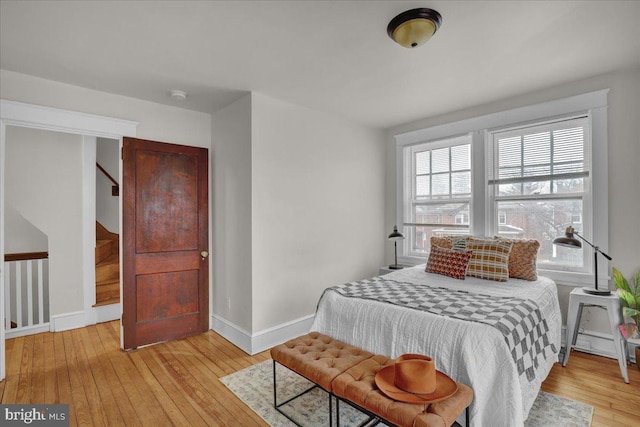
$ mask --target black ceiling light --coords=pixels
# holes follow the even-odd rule
[[[391,20],[387,28],[388,35],[395,41],[402,46],[408,48],[414,48],[420,46],[428,41],[442,24],[442,17],[437,11],[426,8],[416,8],[401,13]]]

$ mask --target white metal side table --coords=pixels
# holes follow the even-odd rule
[[[624,322],[619,297],[614,292],[610,295],[595,295],[586,293],[580,288],[576,288],[570,293],[569,307],[567,319],[566,340],[566,349],[561,366],[565,367],[568,361],[571,349],[575,344],[577,337],[582,311],[584,306],[597,306],[605,308],[607,311],[616,351],[621,372],[624,379],[625,383],[629,383],[629,378],[627,370],[627,355],[626,342],[619,330],[618,326]]]

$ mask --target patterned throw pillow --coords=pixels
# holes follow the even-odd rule
[[[473,251],[467,272],[467,275],[489,280],[502,281],[507,281],[509,277],[509,270],[508,266],[509,256],[512,249],[513,243],[496,240],[483,240],[470,237],[466,242],[466,249]]]
[[[425,271],[427,272],[440,274],[464,280],[469,262],[472,255],[472,251],[457,251],[432,245]]]
[[[541,243],[534,239],[507,239],[496,235],[495,240],[514,243],[510,254],[508,263],[509,271],[509,277],[532,281],[537,280],[538,277],[536,269],[537,254]]]

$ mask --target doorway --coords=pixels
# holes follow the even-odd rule
[[[7,183],[5,178],[6,162],[6,134],[7,126],[12,126],[68,133],[81,136],[83,146],[82,155],[82,192],[83,214],[81,219],[82,225],[82,281],[85,286],[92,282],[91,289],[95,289],[95,257],[94,253],[95,241],[95,196],[89,198],[89,194],[95,194],[95,151],[91,152],[90,148],[92,140],[94,145],[97,137],[111,138],[121,142],[122,135],[135,136],[137,123],[129,121],[104,117],[6,100],[2,99],[0,103],[0,259],[4,259],[5,223],[4,213],[5,203],[5,190]],[[53,313],[50,329],[53,331],[84,326],[95,322],[95,312],[92,308],[94,297],[88,298],[85,290],[84,310],[76,311],[57,317]],[[5,378],[5,329],[0,327],[0,380]],[[5,319],[5,294],[4,271],[0,276],[0,319]],[[90,157],[94,159],[90,168],[86,166]]]

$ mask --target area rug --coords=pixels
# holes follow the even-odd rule
[[[229,389],[270,425],[276,427],[294,427],[293,423],[273,408],[273,380],[272,361],[268,360],[249,367],[220,379]],[[536,400],[525,423],[525,427],[590,427],[593,414],[593,407],[541,391]],[[320,389],[315,389],[281,408],[284,412],[305,426],[317,426],[328,425],[328,394]],[[309,388],[311,383],[288,369],[277,364],[278,392],[278,401],[281,402]],[[347,426],[357,425],[364,420],[365,416],[347,405],[343,404],[340,407],[340,424]]]

